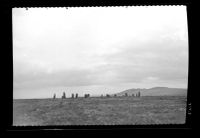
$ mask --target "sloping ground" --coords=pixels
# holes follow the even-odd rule
[[[101,98],[89,98],[67,99],[63,100],[59,99],[53,100],[54,99],[22,100],[13,100],[13,125],[17,126],[18,125],[75,125],[109,125],[116,124],[120,125],[137,124],[181,124],[185,123],[186,107],[186,97],[182,96],[157,96],[153,97],[142,97],[138,98],[132,97],[123,97]]]
[[[121,96],[125,94],[126,92],[129,95],[135,94],[139,92],[140,91],[143,96],[186,96],[187,94],[187,89],[178,88],[174,88],[160,87],[153,87],[155,88],[145,89],[130,89],[123,91],[119,93],[116,94],[119,96]]]

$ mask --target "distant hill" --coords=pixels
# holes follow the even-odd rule
[[[140,91],[142,96],[166,96],[164,95],[169,96],[186,96],[187,94],[187,89],[181,88],[176,88],[160,87],[152,87],[154,88],[146,89],[134,89],[136,88],[126,90],[118,93],[116,93],[118,97],[119,96],[125,95],[126,92],[129,95],[135,94],[139,92]]]

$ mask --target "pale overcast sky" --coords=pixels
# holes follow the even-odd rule
[[[61,8],[30,8],[27,10],[24,8],[13,8],[13,54],[14,76],[14,91],[13,89],[14,98],[39,98],[52,97],[54,92],[60,97],[65,90],[67,96],[70,96],[72,92],[81,94],[88,93],[92,95],[96,95],[119,92],[126,89],[133,88],[147,88],[159,86],[187,88],[188,74],[188,43],[186,6],[135,6],[126,8],[124,7],[91,7]]]

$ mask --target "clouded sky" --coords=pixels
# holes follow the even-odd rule
[[[70,96],[72,92],[81,94],[88,93],[92,95],[96,95],[119,92],[126,89],[133,88],[148,88],[156,86],[187,88],[188,70],[188,42],[187,25],[186,6],[140,6],[136,7],[97,7],[57,8],[30,8],[27,10],[24,8],[13,8],[13,53],[14,75],[14,98],[37,98],[52,97],[54,92],[60,97],[65,90],[67,96]]]

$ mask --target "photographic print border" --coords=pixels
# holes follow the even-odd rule
[[[162,124],[156,125],[110,125],[106,126],[102,125],[89,126],[91,125],[77,126],[12,126],[13,110],[13,71],[12,47],[12,8],[16,7],[17,8],[36,8],[41,7],[45,8],[74,7],[97,7],[101,6],[105,7],[116,6],[124,6],[122,7],[134,6],[180,6],[182,5],[187,6],[188,29],[189,43],[189,51],[191,52],[192,43],[191,30],[191,4],[188,0],[182,1],[168,1],[164,2],[156,1],[132,1],[134,2],[120,1],[81,1],[57,1],[57,2],[49,0],[50,1],[44,1],[38,2],[31,0],[20,0],[16,1],[4,1],[3,6],[2,4],[3,9],[5,26],[4,30],[5,44],[9,46],[4,47],[6,48],[7,56],[9,56],[5,62],[5,71],[7,75],[6,84],[4,85],[6,88],[6,92],[4,98],[6,96],[4,105],[6,105],[7,109],[7,113],[5,117],[6,118],[4,124],[6,128],[6,131],[34,130],[56,130],[54,129],[61,130],[104,130],[137,129],[191,129],[192,125],[192,96],[191,92],[195,90],[192,88],[191,79],[192,78],[191,73],[191,55],[189,52],[189,64],[188,83],[187,104],[186,119],[186,123],[182,125],[175,124],[171,124],[163,125]]]

